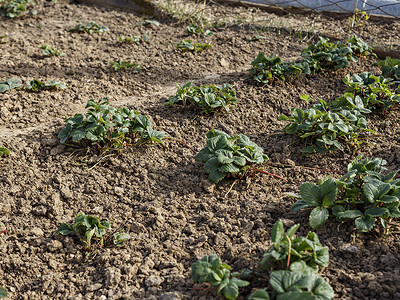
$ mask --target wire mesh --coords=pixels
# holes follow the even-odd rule
[[[247,3],[252,3],[269,6],[278,7],[284,10],[291,8],[299,8],[303,10],[310,11],[321,12],[328,11],[326,12],[345,13],[352,14],[356,12],[364,12],[369,15],[378,15],[397,18],[395,19],[400,19],[400,0],[238,0],[230,1],[244,4]]]

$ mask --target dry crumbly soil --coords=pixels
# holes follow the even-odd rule
[[[0,145],[8,147],[12,154],[0,159],[0,220],[9,231],[0,235],[0,285],[6,288],[10,299],[215,299],[215,291],[195,288],[190,277],[190,265],[203,255],[215,253],[236,270],[253,267],[270,244],[270,230],[277,219],[283,219],[286,226],[300,222],[302,235],[309,230],[307,212],[290,213],[292,202],[284,193],[297,192],[301,183],[320,179],[329,174],[343,174],[354,155],[350,152],[305,156],[300,155],[301,143],[297,138],[281,134],[285,123],[277,118],[296,106],[305,107],[298,96],[305,94],[330,101],[346,91],[341,79],[347,74],[379,70],[371,65],[375,59],[368,58],[336,72],[303,77],[292,84],[272,86],[255,86],[249,78],[246,70],[259,52],[274,53],[288,60],[297,59],[311,38],[288,30],[271,26],[262,32],[254,31],[262,27],[238,21],[237,16],[254,16],[271,24],[292,24],[297,31],[312,22],[314,33],[346,38],[351,35],[347,19],[337,20],[319,15],[294,15],[278,16],[251,8],[207,4],[217,19],[237,20],[229,26],[218,27],[212,37],[191,37],[194,41],[211,43],[212,49],[198,53],[179,53],[173,43],[186,38],[185,25],[161,14],[159,27],[137,25],[144,19],[133,12],[60,1],[56,3],[37,1],[38,16],[0,20],[0,35],[7,34],[6,43],[0,45],[0,82],[14,76],[26,82],[34,78],[44,81],[57,80],[67,85],[67,90],[32,93],[21,90],[13,90],[0,95]],[[86,101],[106,97],[113,106],[135,108],[153,120],[157,129],[186,142],[197,151],[205,145],[205,133],[213,127],[231,134],[246,134],[264,149],[271,162],[264,167],[287,180],[261,175],[241,181],[224,197],[234,181],[226,180],[217,185],[210,184],[201,164],[194,162],[194,152],[172,139],[166,139],[164,145],[150,145],[124,149],[120,155],[109,156],[98,163],[100,157],[79,153],[59,143],[57,135],[63,126],[65,117],[84,112]],[[353,235],[351,224],[338,224],[333,220],[316,230],[322,243],[330,248],[330,264],[321,274],[334,287],[336,299],[400,299],[400,241],[397,231],[385,237],[378,231]],[[199,84],[234,84],[240,103],[230,112],[203,117],[196,109],[167,107],[162,104],[177,90],[175,84],[189,81]],[[99,249],[87,257],[78,240],[54,234],[61,222],[72,222],[79,211],[109,220],[113,227],[129,232],[132,238],[125,247]],[[359,152],[366,156],[386,158],[390,170],[398,169],[400,162],[400,138],[399,111],[387,116],[369,116],[369,127],[378,132]],[[358,34],[368,41],[389,48],[399,44],[400,21],[370,21]],[[109,33],[88,35],[69,32],[77,20],[98,22],[111,28]],[[118,60],[132,61],[144,67],[139,73],[112,70],[108,63]],[[144,35],[146,31],[150,42],[143,44],[119,45],[118,36]],[[66,53],[63,57],[43,58],[40,44],[47,44]],[[260,33],[267,38],[250,44],[246,39]],[[251,291],[244,288],[241,298]],[[327,170],[306,169],[301,166]]]

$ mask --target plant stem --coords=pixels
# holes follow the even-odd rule
[[[322,169],[316,168],[303,166],[295,165],[291,165],[278,163],[268,162],[269,164],[281,166],[286,167],[297,167],[305,169],[321,171],[326,172],[341,172],[343,171],[333,170]]]
[[[287,179],[284,178],[279,176],[272,173],[270,173],[266,171],[258,169],[251,169],[251,171],[258,172],[270,175],[271,176],[273,176],[280,179],[285,180]]]
[[[288,257],[287,264],[287,270],[289,270],[291,255],[291,241],[289,237],[287,236],[289,235],[285,235],[288,241],[289,245]]]
[[[8,229],[4,229],[6,230],[0,231],[0,234],[2,234],[8,231]]]
[[[232,184],[226,193],[224,197],[225,199],[229,193],[232,189],[234,185],[235,185],[238,180],[237,178]]]
[[[177,141],[181,143],[187,147],[189,149],[195,153],[197,153],[197,151],[196,151],[191,147],[187,144],[181,140],[173,137],[164,137],[164,139],[165,139],[169,138]]]

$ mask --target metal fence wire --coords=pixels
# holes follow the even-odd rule
[[[397,18],[395,19],[400,19],[400,0],[235,0],[230,2],[235,2],[243,4],[250,3],[266,6],[278,7],[284,10],[291,8],[298,8],[306,11],[325,12],[343,13],[352,14],[356,12],[364,12],[369,15],[377,15]]]

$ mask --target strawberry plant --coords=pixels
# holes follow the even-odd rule
[[[324,268],[328,265],[329,259],[329,252],[328,247],[323,247],[320,243],[317,235],[313,232],[309,232],[306,237],[294,237],[299,225],[294,225],[285,232],[283,226],[282,221],[279,220],[273,227],[271,234],[272,241],[273,243],[270,248],[262,257],[258,264],[258,269],[254,271],[247,269],[237,272],[231,273],[231,266],[221,262],[221,259],[214,254],[204,257],[192,264],[192,278],[194,282],[202,283],[206,282],[217,288],[218,296],[222,295],[229,299],[236,299],[239,295],[239,287],[244,287],[250,284],[256,285],[265,283],[264,277],[269,276],[269,285],[268,289],[258,289],[249,296],[248,300],[291,299],[323,299],[328,300],[334,298],[334,292],[331,286],[321,277],[317,274],[320,267]]]
[[[239,294],[239,287],[243,287],[249,285],[249,282],[238,278],[238,273],[231,274],[231,267],[226,264],[221,262],[221,259],[214,254],[209,256],[205,256],[199,260],[192,264],[192,271],[191,273],[193,281],[199,283],[209,282],[212,286],[216,286],[217,290],[218,296],[223,295],[228,299],[232,300],[237,298]]]
[[[9,90],[15,89],[21,86],[22,85],[22,81],[20,79],[14,78],[9,78],[4,82],[0,82],[0,93],[3,93]]]
[[[371,47],[365,42],[360,38],[355,35],[353,35],[348,41],[347,39],[346,45],[353,51],[353,55],[360,57],[371,55],[375,57],[377,55],[373,52],[373,48]]]
[[[316,44],[312,44],[307,48],[302,51],[301,55],[306,63],[307,62],[310,67],[310,69],[316,72],[323,70],[331,70],[336,69],[343,68],[350,64],[348,60],[357,61],[357,57],[353,55],[353,51],[351,48],[340,43],[329,43],[329,39],[320,37],[320,40]]]
[[[251,62],[252,67],[250,71],[250,74],[256,82],[265,84],[272,83],[279,80],[285,81],[286,80],[292,80],[302,73],[309,74],[310,70],[307,63],[291,63],[283,62],[281,58],[277,57],[272,54],[270,57],[266,57],[262,51],[253,62]]]
[[[141,68],[140,68],[138,64],[134,63],[132,63],[124,61],[113,61],[115,62],[110,62],[110,66],[115,70],[125,69],[128,68],[132,68],[135,73],[139,72]]]
[[[306,237],[295,237],[295,234],[299,227],[299,224],[291,226],[285,233],[282,221],[280,219],[273,227],[271,233],[272,245],[268,251],[264,253],[258,264],[259,272],[265,272],[275,270],[294,270],[300,267],[308,272],[318,273],[319,267],[324,268],[328,265],[329,259],[329,249],[321,245],[317,234],[313,232],[309,232]]]
[[[106,234],[106,229],[110,229],[111,227],[108,221],[100,221],[98,218],[81,213],[76,216],[74,224],[70,225],[66,223],[62,223],[57,230],[56,233],[64,235],[70,235],[77,236],[84,245],[84,249],[88,251],[92,251],[92,243],[95,242],[99,244],[102,247],[104,243],[104,237]],[[126,241],[131,237],[125,233],[121,234],[117,232],[114,236],[114,244],[121,246]]]
[[[56,81],[50,80],[49,83],[44,83],[36,79],[32,79],[24,88],[28,91],[34,92],[38,92],[42,90],[54,90],[58,88],[65,89],[66,89],[66,86],[65,85],[61,83]]]
[[[396,80],[400,80],[400,60],[388,57],[386,57],[386,59],[373,64],[379,66],[382,68],[382,74],[383,76],[392,78]]]
[[[46,56],[63,56],[66,54],[64,53],[63,53],[58,50],[53,49],[51,46],[47,45],[41,45],[40,48],[43,49],[43,54]]]
[[[243,177],[247,171],[251,171],[251,164],[260,164],[266,162],[269,158],[263,153],[263,149],[258,146],[245,135],[238,135],[231,137],[224,132],[213,129],[207,133],[207,142],[205,147],[196,154],[195,159],[196,161],[205,163],[204,168],[206,172],[209,176],[208,179],[213,182],[218,182],[228,176]]]
[[[380,108],[386,110],[391,108],[394,104],[398,104],[400,101],[400,94],[397,94],[389,87],[395,83],[392,79],[381,76],[375,76],[368,72],[365,72],[358,75],[354,74],[351,78],[351,76],[347,74],[343,80],[343,82],[348,86],[347,91],[355,94],[360,96],[363,101],[364,105],[367,109],[375,109]]]
[[[204,85],[199,87],[195,86],[191,86],[192,82],[188,82],[182,86],[177,85],[178,89],[175,95],[171,96],[165,104],[168,105],[181,105],[185,106],[188,104],[192,104],[198,106],[203,112],[207,114],[212,112],[222,107],[225,111],[229,111],[230,106],[237,103],[236,93],[230,84],[224,84],[220,87],[212,85]]]
[[[21,16],[24,12],[33,7],[34,3],[35,4],[33,0],[0,0],[0,14],[5,16],[9,18],[13,18]]]
[[[108,30],[110,29],[106,26],[97,24],[96,22],[90,22],[83,24],[79,21],[77,21],[78,25],[69,30],[72,32],[85,33],[93,34],[94,33],[102,33],[110,31]]]
[[[357,108],[349,109],[347,107],[328,110],[328,104],[324,101],[320,99],[320,104],[315,104],[309,109],[304,110],[297,108],[293,108],[291,116],[281,115],[278,119],[291,122],[283,130],[288,134],[296,134],[307,143],[311,144],[300,151],[307,153],[327,153],[336,149],[344,151],[344,144],[348,149],[352,148],[356,151],[362,142],[358,139],[361,132],[374,132],[367,128],[365,118]],[[303,100],[309,96],[302,96]]]
[[[136,44],[142,43],[146,43],[148,42],[148,38],[147,31],[144,36],[140,37],[141,36],[135,36],[131,37],[121,36],[119,38],[120,43],[129,44],[137,43]]]
[[[383,174],[385,161],[379,158],[370,159],[364,158],[360,155],[353,160],[348,166],[348,173],[336,180],[328,178],[319,181],[318,184],[308,183],[302,184],[300,188],[300,195],[292,194],[289,195],[299,200],[292,206],[292,211],[297,211],[304,208],[314,207],[310,214],[310,226],[316,228],[325,223],[331,213],[340,221],[354,220],[355,227],[360,231],[364,232],[369,231],[375,226],[375,222],[379,220],[381,225],[387,229],[387,221],[393,218],[400,218],[400,212],[399,208],[400,202],[400,179],[394,180],[398,170],[387,174]]]
[[[210,36],[214,34],[215,33],[211,31],[207,29],[208,30],[204,30],[204,28],[196,24],[191,24],[187,26],[186,31],[187,34],[198,35]]]
[[[146,117],[133,110],[131,110],[125,107],[121,108],[115,108],[107,105],[109,104],[108,99],[102,98],[99,101],[89,100],[86,106],[88,109],[85,116],[81,114],[77,114],[73,117],[66,120],[66,125],[59,133],[60,142],[64,143],[70,140],[74,143],[77,143],[82,146],[90,146],[97,145],[100,149],[115,148],[119,148],[125,145],[135,143],[139,144],[149,142],[157,142],[162,143],[162,139],[165,135],[165,132],[153,130],[151,121]]]
[[[197,52],[206,50],[211,48],[211,46],[210,44],[202,43],[194,43],[190,40],[186,39],[179,43],[176,43],[176,48],[182,52],[188,52],[186,51],[193,52]]]

